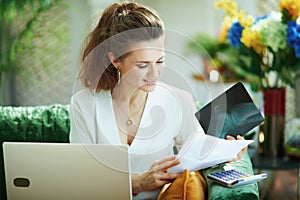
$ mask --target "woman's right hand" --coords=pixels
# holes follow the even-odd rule
[[[243,154],[247,151],[248,147],[247,146],[245,147],[238,153],[236,157],[229,161],[226,162],[234,162],[242,158]],[[227,140],[243,140],[245,139],[241,136],[239,135],[238,134],[236,138],[232,136],[228,135],[226,137]]]
[[[133,194],[136,194],[143,191],[150,191],[155,190],[166,184],[171,182],[181,174],[173,173],[168,173],[168,169],[179,164],[181,162],[175,158],[177,157],[175,156],[171,156],[158,161],[154,162],[151,167],[147,172],[140,174],[136,174],[132,176],[132,190]]]

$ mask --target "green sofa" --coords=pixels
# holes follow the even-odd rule
[[[59,105],[40,106],[32,107],[14,107],[6,106],[0,107],[0,138],[1,144],[5,141],[34,142],[52,142],[69,143],[69,131],[70,125],[68,105]],[[233,200],[238,199],[259,199],[259,193],[257,184],[255,184],[234,188],[227,188],[215,184],[206,178],[206,174],[216,171],[221,171],[223,166],[216,167],[203,170],[203,172],[208,183],[208,199],[214,200],[229,199]],[[229,164],[234,166],[235,168],[240,169],[252,174],[253,173],[251,161],[247,152],[240,160]],[[6,200],[5,176],[4,167],[3,154],[1,154],[0,161],[0,199]],[[1,145],[1,151],[3,152]]]

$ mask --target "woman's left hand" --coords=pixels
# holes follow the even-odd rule
[[[248,147],[247,146],[245,147],[239,152],[235,158],[227,162],[233,162],[239,160],[247,150]],[[235,140],[235,139],[239,140],[243,140],[245,139],[241,136],[239,135],[238,134],[236,138],[232,136],[228,135],[227,134],[226,139],[231,140]]]

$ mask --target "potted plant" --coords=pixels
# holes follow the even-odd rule
[[[283,156],[284,152],[283,142],[284,138],[285,92],[286,85],[295,86],[295,73],[300,67],[300,2],[292,0],[280,0],[278,9],[259,17],[255,18],[247,13],[243,10],[239,10],[236,2],[232,0],[220,0],[214,3],[216,8],[223,8],[225,15],[223,23],[223,28],[219,37],[232,46],[237,49],[238,65],[236,66],[242,70],[247,74],[256,77],[258,81],[250,82],[253,87],[262,90],[264,97],[264,106],[265,122],[261,128],[264,140],[260,141],[261,145],[259,151],[262,155],[274,157]]]

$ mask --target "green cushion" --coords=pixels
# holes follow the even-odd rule
[[[207,178],[207,175],[214,172],[223,171],[226,165],[245,172],[249,174],[253,174],[253,170],[251,161],[249,156],[246,152],[239,161],[228,163],[224,165],[220,165],[216,167],[203,170],[203,173],[206,180],[207,181],[209,190],[208,191],[208,199],[211,200],[246,200],[244,199],[250,200],[254,200],[259,199],[259,192],[257,183],[249,185],[242,186],[234,188],[229,188],[219,185]]]

